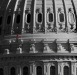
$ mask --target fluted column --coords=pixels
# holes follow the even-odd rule
[[[34,62],[30,64],[30,75],[36,75],[35,66]]]
[[[22,75],[22,69],[20,65],[18,65],[17,68],[17,75]]]

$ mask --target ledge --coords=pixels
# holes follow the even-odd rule
[[[61,57],[68,56],[66,57],[73,56],[77,56],[77,53],[29,53],[31,54],[25,53],[21,53],[23,54],[8,54],[0,55],[0,59],[2,57],[15,57],[22,56],[20,57],[24,56],[31,57],[31,56],[35,57],[39,56],[37,57],[44,56],[42,57],[47,56],[48,57],[49,56],[53,57],[53,56],[57,57],[58,56],[63,56]]]

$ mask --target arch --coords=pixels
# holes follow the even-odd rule
[[[37,18],[38,23],[41,23],[42,21],[42,13],[38,13]]]
[[[4,75],[4,71],[1,67],[0,70],[0,75]]]
[[[7,18],[7,24],[10,24],[11,20],[11,16],[9,15]]]
[[[10,75],[16,75],[16,70],[13,66],[10,70]]]
[[[27,20],[25,21],[29,24],[31,21],[31,15],[32,14],[28,13],[26,18]]]
[[[23,69],[23,75],[29,75],[29,70],[27,66],[26,65]]]
[[[3,17],[1,15],[0,18],[0,25],[1,27]]]
[[[20,14],[18,14],[16,19],[16,23],[19,24],[20,22]]]
[[[41,66],[37,66],[37,75],[42,75],[42,67]]]
[[[56,75],[56,70],[55,66],[51,66],[50,69],[50,75]]]
[[[64,75],[70,75],[69,72],[69,68],[70,67],[66,66],[64,68]]]

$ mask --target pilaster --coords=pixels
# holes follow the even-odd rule
[[[58,75],[63,75],[63,66],[62,62],[58,62]]]
[[[9,72],[8,69],[9,71],[8,66],[4,66],[4,75],[9,75]]]
[[[17,68],[17,75],[22,75],[22,69],[20,65],[18,65]]]
[[[30,75],[36,75],[35,64],[34,62],[30,64]]]
[[[71,65],[71,75],[76,75],[76,62],[73,62],[72,60]]]

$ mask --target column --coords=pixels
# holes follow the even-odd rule
[[[76,75],[76,62],[71,62],[71,75]]]
[[[18,65],[17,68],[17,75],[22,75],[22,69],[20,65]]]
[[[36,75],[35,67],[35,63],[31,63],[30,66],[30,75]]]
[[[58,62],[58,75],[63,75],[63,66],[62,62]]]
[[[43,28],[45,31],[46,32],[46,13],[48,13],[46,12],[46,0],[44,0],[44,15],[43,18],[44,18],[44,28]],[[44,28],[45,28],[45,29]]]

